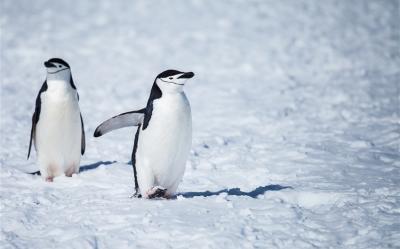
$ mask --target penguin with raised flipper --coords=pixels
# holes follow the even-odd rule
[[[138,126],[135,137],[132,155],[132,160],[135,182],[135,196],[149,198],[162,197],[169,198],[174,194],[184,174],[186,161],[191,148],[192,130],[191,110],[189,102],[183,90],[183,86],[188,79],[193,77],[195,73],[189,72],[182,72],[175,70],[168,70],[159,74],[154,81],[146,107],[140,110],[123,113],[107,120],[97,127],[93,136],[98,137],[110,131],[121,128],[131,126]]]
[[[83,121],[79,106],[79,96],[75,85],[73,81],[69,64],[63,60],[58,58],[53,58],[43,63],[47,70],[47,76],[37,96],[36,101],[35,110],[32,117],[32,123],[28,155],[29,158],[33,142],[37,153],[39,167],[42,178],[48,181],[53,181],[54,177],[62,175],[71,176],[75,173],[79,173],[81,155],[85,153],[85,134]]]

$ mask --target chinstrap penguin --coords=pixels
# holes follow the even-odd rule
[[[191,148],[192,130],[191,108],[188,99],[183,91],[183,87],[186,81],[194,76],[194,72],[182,72],[175,70],[168,70],[159,74],[154,81],[146,107],[142,109],[120,114],[107,120],[97,127],[93,136],[98,137],[110,131],[121,128],[131,126],[138,126],[135,136],[132,154],[132,162],[135,184],[135,197],[143,197],[148,198],[163,197],[168,198],[173,196],[184,174],[186,161]]]
[[[53,58],[43,63],[47,70],[47,76],[37,96],[36,101],[35,110],[32,117],[32,123],[28,155],[29,158],[33,142],[37,153],[39,167],[42,178],[47,181],[53,181],[54,177],[62,175],[71,176],[75,173],[79,173],[81,155],[85,153],[85,140],[84,125],[79,106],[79,96],[72,78],[70,67],[64,60],[57,58]]]

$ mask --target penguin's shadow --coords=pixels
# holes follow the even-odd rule
[[[209,191],[199,192],[192,192],[180,193],[176,196],[182,196],[185,198],[202,197],[206,197],[220,195],[221,193],[225,193],[230,196],[247,196],[253,198],[257,198],[257,196],[262,195],[266,192],[269,191],[279,191],[285,189],[293,189],[293,188],[289,186],[273,185],[268,185],[264,186],[260,186],[253,190],[249,192],[245,192],[240,190],[240,188],[237,188],[225,189],[213,192]]]
[[[86,171],[92,170],[97,168],[98,167],[102,165],[108,165],[118,162],[116,161],[100,161],[98,162],[86,165],[80,166],[80,170],[79,171],[80,173]],[[36,172],[31,172],[28,174],[35,175],[41,175],[40,171],[34,171]]]
[[[82,172],[92,170],[97,168],[102,165],[108,165],[116,163],[118,161],[98,161],[98,162],[86,165],[84,165],[80,167],[80,171],[78,172]]]

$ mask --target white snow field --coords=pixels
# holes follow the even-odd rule
[[[400,30],[399,1],[285,1],[216,1],[212,0],[168,1],[61,1],[1,0],[0,24],[1,28],[1,169],[1,227],[0,248],[292,248],[400,248]],[[92,136],[97,125],[113,115],[141,108],[145,105],[153,80],[158,73],[169,68],[195,72],[195,76],[185,87],[193,112],[193,143],[185,174],[174,200],[129,199],[133,191],[133,172],[129,162],[136,128],[125,128],[98,138]],[[59,177],[52,183],[44,182],[39,176],[26,173],[37,171],[36,154],[26,161],[32,114],[36,95],[46,75],[43,62],[52,57],[62,57],[69,63],[80,95],[80,104],[85,124],[87,148],[81,162],[81,172],[71,178]]]

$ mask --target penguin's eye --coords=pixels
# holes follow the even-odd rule
[[[170,80],[174,79],[172,78],[174,77],[169,77]]]

